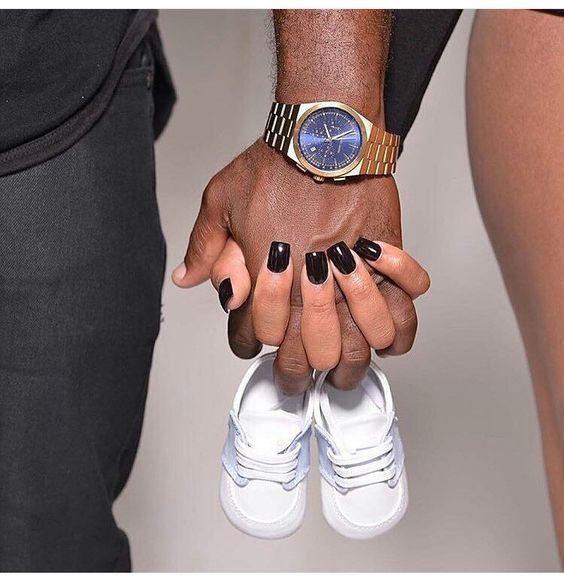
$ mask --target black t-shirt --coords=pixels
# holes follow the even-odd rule
[[[162,129],[171,109],[174,94],[155,23],[158,12],[152,10],[0,10],[0,176],[23,169],[48,159],[69,147],[95,123],[107,107],[123,71],[134,53],[145,38],[151,46],[155,63],[155,79],[165,84],[167,95],[157,116],[157,133]]]
[[[58,11],[28,10],[0,10],[0,36],[2,43],[0,54],[0,116],[2,120],[0,134],[0,151],[5,151],[57,127],[90,101],[102,85],[112,65],[117,48],[134,16],[135,11],[123,10],[62,10]]]

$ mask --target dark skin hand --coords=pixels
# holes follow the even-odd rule
[[[351,247],[359,237],[381,240],[401,248],[400,208],[397,189],[392,177],[355,178],[344,183],[316,183],[280,154],[259,140],[215,176],[205,190],[199,215],[193,230],[184,263],[173,274],[174,283],[182,287],[191,287],[207,279],[214,263],[231,235],[241,248],[254,288],[257,276],[273,240],[290,243],[294,273],[290,315],[285,335],[255,334],[251,312],[253,294],[242,307],[230,313],[228,334],[232,350],[241,358],[251,358],[259,353],[262,343],[279,346],[275,367],[276,382],[287,392],[302,392],[310,383],[312,369],[302,345],[300,276],[306,251],[323,251],[338,241],[344,241]],[[337,100],[352,106],[379,126],[384,127],[381,89],[389,35],[389,15],[387,11],[291,11],[275,11],[278,64],[277,101],[291,103],[321,100]],[[371,271],[390,310],[382,317],[376,348],[382,354],[402,354],[411,348],[415,335],[417,320],[412,299],[392,282]],[[341,331],[341,356],[330,377],[337,387],[350,388],[364,376],[370,360],[370,347],[352,318],[346,302],[336,288],[337,309]]]

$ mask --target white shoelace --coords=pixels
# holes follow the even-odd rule
[[[382,443],[373,447],[359,450],[351,455],[335,454],[330,448],[326,454],[333,465],[336,476],[336,484],[345,489],[351,489],[382,482],[386,482],[395,477],[396,467],[394,459],[393,441],[389,434]]]
[[[270,481],[281,483],[289,483],[295,478],[299,454],[301,447],[299,443],[292,450],[282,453],[269,455],[261,452],[254,448],[245,444],[238,436],[235,440],[235,444],[237,459],[237,469],[240,476],[246,479],[254,479]]]

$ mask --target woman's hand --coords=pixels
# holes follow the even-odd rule
[[[300,279],[303,310],[301,321],[301,337],[309,364],[315,369],[330,370],[336,368],[332,380],[337,387],[346,388],[353,386],[362,378],[370,360],[370,348],[375,349],[379,355],[404,353],[412,347],[413,326],[403,333],[393,315],[374,278],[374,270],[378,273],[377,282],[386,279],[399,287],[413,300],[428,290],[430,282],[427,272],[406,252],[390,244],[359,238],[352,251],[344,242],[337,243],[324,252],[307,253]],[[277,346],[283,342],[290,318],[293,271],[290,245],[274,241],[259,272],[252,302],[252,321],[254,333],[262,343]],[[250,295],[251,283],[242,252],[233,239],[229,240],[212,269],[212,283],[218,291],[224,310],[234,310],[243,305]],[[358,365],[353,380],[348,367],[346,380],[339,375],[342,343],[337,304],[339,298],[345,300],[352,318],[368,344],[359,354],[363,363]],[[416,323],[416,316],[405,323]],[[337,297],[336,286],[341,290]]]
[[[251,293],[244,305],[230,312],[228,324],[229,341],[232,351],[240,358],[251,359],[260,352],[262,345],[255,333],[252,317],[254,296],[259,273],[265,266],[271,240],[277,240],[291,243],[293,278],[290,313],[283,340],[280,344],[274,371],[275,382],[285,389],[304,390],[311,381],[312,369],[303,346],[301,334],[302,300],[300,279],[305,253],[313,251],[321,252],[341,240],[352,246],[359,236],[383,240],[395,246],[401,246],[400,208],[397,188],[393,177],[360,177],[341,183],[327,181],[320,185],[298,170],[281,155],[260,139],[214,176],[206,188],[184,260],[173,273],[173,280],[179,287],[190,288],[210,278],[212,268],[231,236],[241,249],[251,281]],[[358,374],[365,371],[368,363],[370,348],[351,316],[341,293],[337,287],[336,296],[342,346],[337,377],[343,385],[356,383]],[[412,300],[401,288],[385,279],[378,287],[390,310],[396,329],[397,339],[390,343],[390,353],[404,353],[398,345],[414,339],[416,320]],[[227,287],[223,285],[222,295],[228,295]]]

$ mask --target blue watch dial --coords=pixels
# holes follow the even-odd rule
[[[340,108],[332,107],[318,109],[313,112],[303,121],[298,134],[298,146],[303,156],[311,165],[320,170],[329,172],[343,169],[354,162],[360,153],[362,144],[362,134],[359,125],[353,116]]]

